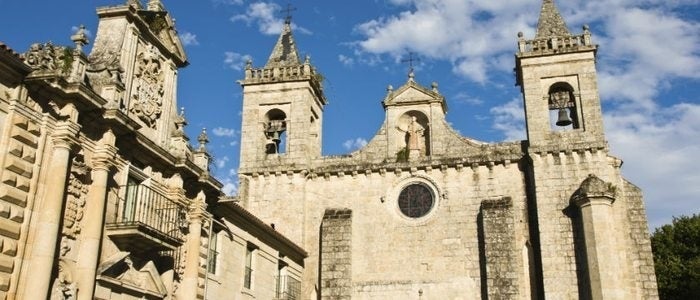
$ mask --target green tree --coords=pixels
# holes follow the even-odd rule
[[[687,299],[700,299],[700,214],[691,217],[683,216],[673,219],[672,224],[668,224],[656,229],[652,235],[651,241],[660,296],[664,300]]]

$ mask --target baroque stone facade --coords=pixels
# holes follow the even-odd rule
[[[83,53],[83,46],[89,43],[83,27],[71,38],[75,45],[61,46],[50,43],[36,43],[21,55],[0,42],[0,213],[0,299],[205,299],[231,299],[228,284],[236,284],[239,297],[245,297],[244,278],[262,291],[259,296],[269,299],[282,295],[298,295],[305,251],[232,201],[220,201],[222,184],[209,174],[208,138],[205,131],[198,137],[199,147],[192,147],[183,129],[187,122],[183,111],[178,112],[175,89],[178,69],[188,64],[171,17],[159,0],[149,0],[147,6],[136,0],[115,6],[98,8],[99,25],[91,54]],[[244,265],[249,257],[251,264],[247,274]]]
[[[298,57],[290,23],[286,25],[266,64],[258,68],[249,61],[241,84],[243,91],[242,135],[240,165],[240,204],[309,251],[302,282],[303,299],[658,299],[650,247],[640,190],[620,176],[621,160],[610,155],[605,137],[595,68],[597,47],[587,26],[581,34],[571,34],[552,0],[544,0],[535,38],[527,39],[521,32],[514,41],[516,81],[523,95],[528,139],[519,142],[485,143],[458,134],[446,121],[447,103],[434,84],[427,88],[417,82],[412,71],[403,85],[389,88],[382,104],[386,117],[379,130],[364,148],[343,156],[321,156],[321,127],[326,99],[313,64]]]

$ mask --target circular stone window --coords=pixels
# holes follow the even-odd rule
[[[406,216],[412,218],[420,218],[428,214],[433,207],[435,202],[434,196],[432,190],[424,184],[418,183],[413,183],[403,188],[398,197],[398,203],[400,211]]]

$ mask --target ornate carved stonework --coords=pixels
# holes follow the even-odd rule
[[[65,216],[63,226],[63,234],[69,237],[74,238],[80,233],[81,229],[80,223],[84,214],[84,207],[86,203],[86,195],[89,189],[89,185],[86,183],[89,170],[83,159],[82,155],[78,155],[73,160],[66,193],[66,201]]]
[[[112,83],[119,83],[123,84],[122,77],[124,71],[120,63],[120,54],[112,50],[100,50],[102,51],[92,53],[88,59],[89,63],[87,70],[87,73],[90,79],[90,84],[94,86],[100,86]]]
[[[30,46],[29,51],[24,54],[25,62],[34,69],[52,71],[57,70],[62,73],[67,73],[72,66],[73,58],[70,48],[59,46],[54,46],[51,42],[42,44],[36,43]]]
[[[67,300],[76,299],[77,291],[77,286],[73,279],[73,273],[71,269],[70,263],[62,260],[60,260],[58,264],[58,273],[57,277],[54,282],[54,287],[51,293],[50,300]]]
[[[154,46],[150,45],[146,50],[138,54],[136,65],[133,91],[131,98],[131,104],[130,111],[135,114],[148,126],[152,128],[156,128],[156,122],[160,117],[162,110],[161,108],[163,100],[164,90],[163,82],[164,76],[158,51]]]

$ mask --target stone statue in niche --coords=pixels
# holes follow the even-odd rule
[[[405,129],[398,126],[397,127],[398,130],[405,133],[406,150],[408,151],[409,158],[416,158],[425,155],[424,143],[423,142],[425,129],[417,120],[416,116],[411,116],[408,124]]]
[[[150,45],[147,49],[139,54],[137,58],[134,81],[134,86],[131,98],[131,107],[130,111],[138,116],[149,128],[156,128],[156,121],[159,119],[162,112],[164,89],[163,83],[164,79],[164,74],[161,67],[160,57],[157,50],[154,46]]]

